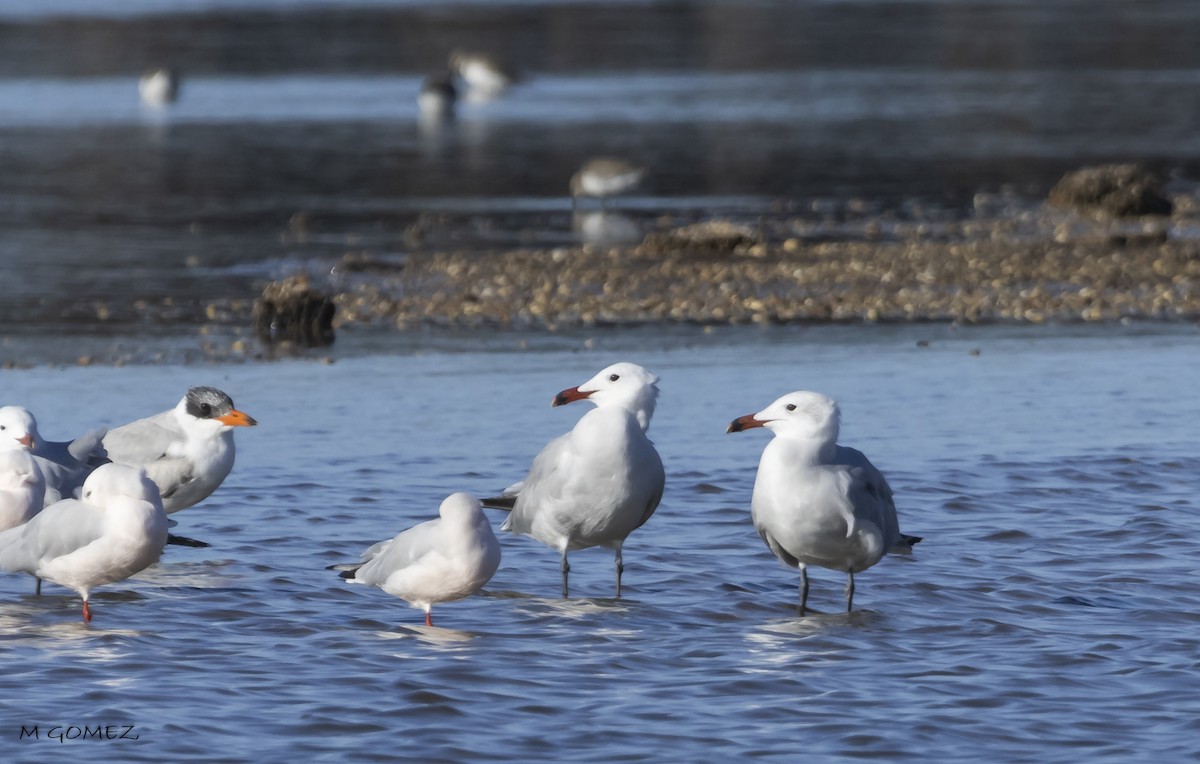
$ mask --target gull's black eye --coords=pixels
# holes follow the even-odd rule
[[[609,380],[613,382],[615,382],[619,380],[619,375],[614,373],[610,375]]]
[[[0,430],[5,430],[6,428],[6,426],[4,425],[0,425]]]
[[[795,404],[787,404],[785,408],[788,412],[793,411],[797,408]]]

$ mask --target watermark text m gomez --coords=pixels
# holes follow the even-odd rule
[[[77,740],[136,740],[140,737],[133,725],[57,725],[49,727],[43,731],[40,725],[20,725],[19,741],[51,741],[61,743]]]

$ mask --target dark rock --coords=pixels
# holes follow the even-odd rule
[[[1051,190],[1048,198],[1051,204],[1085,213],[1098,213],[1113,217],[1126,217],[1148,215],[1171,215],[1173,203],[1162,193],[1158,178],[1138,164],[1112,164],[1085,168],[1068,173]]]
[[[261,298],[255,303],[252,314],[255,329],[260,338],[269,343],[288,341],[310,347],[329,345],[334,341],[333,319],[336,308],[329,296],[312,289],[306,276],[296,276],[283,281],[270,283],[264,288]]]

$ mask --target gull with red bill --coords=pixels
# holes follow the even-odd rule
[[[222,483],[234,466],[235,452],[232,427],[256,426],[257,421],[235,407],[229,395],[215,388],[200,386],[190,389],[174,408],[108,431],[102,444],[111,462],[144,468],[149,478],[159,487],[165,511],[169,514],[191,507],[211,495]]]
[[[649,519],[659,504],[666,479],[661,459],[646,433],[656,405],[659,378],[634,363],[619,363],[609,366],[583,384],[559,392],[553,400],[554,407],[586,399],[597,406],[582,417],[572,430],[549,442],[535,458],[525,479],[505,490],[501,496],[482,501],[485,507],[512,510],[501,529],[528,535],[560,551],[563,595],[568,597],[568,552],[601,545],[615,552],[616,596],[621,597],[622,547],[626,538]]]
[[[855,573],[871,567],[889,552],[908,552],[920,538],[901,534],[891,488],[881,472],[858,450],[837,444],[841,415],[837,402],[819,393],[800,391],[783,396],[761,411],[732,420],[726,432],[766,427],[776,436],[767,444],[760,461],[751,502],[753,524],[768,547],[780,561],[801,571],[799,614],[805,615],[809,588],[807,566],[814,565],[847,573],[846,610],[852,611]]]

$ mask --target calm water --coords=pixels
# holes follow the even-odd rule
[[[34,599],[28,577],[0,578],[0,745],[7,761],[88,760],[533,760],[618,761],[794,759],[799,750],[813,756],[913,761],[991,755],[1007,761],[1178,760],[1200,754],[1200,701],[1194,690],[1200,643],[1198,472],[1200,397],[1188,381],[1200,377],[1200,336],[1193,330],[1038,331],[844,328],[722,331],[639,353],[602,340],[596,352],[434,352],[358,358],[327,365],[297,362],[230,367],[70,368],[4,372],[5,402],[22,402],[40,414],[45,434],[62,438],[95,423],[117,423],[170,404],[192,383],[218,384],[262,424],[238,435],[238,464],[224,487],[208,503],[180,514],[181,532],[213,542],[209,550],[170,548],[160,564],[127,582],[100,590],[91,627],[79,621],[78,600],[56,587]],[[491,492],[517,478],[544,441],[574,424],[582,409],[549,407],[550,396],[619,357],[640,361],[662,375],[663,396],[651,430],[668,469],[668,489],[658,513],[626,545],[628,596],[612,600],[610,553],[595,549],[573,555],[573,600],[560,600],[557,553],[528,539],[503,536],[503,565],[482,596],[435,608],[435,628],[420,627],[421,613],[378,591],[345,585],[324,566],[352,559],[365,545],[428,517],[450,491]],[[771,557],[750,526],[748,501],[765,433],[723,434],[726,422],[799,387],[838,396],[844,408],[843,441],[864,449],[892,480],[905,530],[926,537],[911,558],[888,558],[859,578],[858,612],[841,614],[843,578],[826,570],[814,573],[811,617],[795,616],[797,576]],[[135,724],[137,741],[18,742],[20,726]]]

